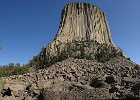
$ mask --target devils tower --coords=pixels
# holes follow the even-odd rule
[[[105,14],[100,9],[93,5],[84,3],[71,3],[67,5],[66,5],[62,11],[62,15],[61,20],[60,27],[57,34],[55,41],[59,41],[61,43],[72,42],[70,41],[76,40],[80,41],[89,40],[93,40],[98,42],[101,43],[113,44],[110,34],[110,32],[107,21],[106,20]]]
[[[85,48],[83,48],[85,52],[84,53],[86,56],[93,55],[88,58],[95,58],[95,54],[99,52],[101,50],[98,50],[100,46],[102,47],[104,47],[100,45],[106,45],[108,53],[113,51],[111,49],[117,50],[114,52],[119,53],[121,53],[122,56],[124,56],[124,54],[120,49],[116,47],[112,40],[110,31],[105,14],[101,9],[95,6],[88,3],[68,3],[63,9],[61,15],[61,19],[58,31],[53,41],[45,48],[43,52],[40,53],[40,60],[45,63],[54,60],[54,62],[60,59],[61,53],[66,52],[68,57],[76,57],[80,54],[83,55],[82,52],[77,50],[78,49],[75,42],[80,43],[78,44],[82,47],[84,47],[83,45],[85,44]],[[71,54],[67,52],[74,52],[77,51],[74,55],[74,53]],[[87,46],[87,42],[88,43],[93,46]],[[93,50],[88,51],[87,48]],[[78,51],[79,52],[81,53],[78,54]],[[84,44],[82,43],[85,42]]]
[[[140,65],[136,64],[126,57],[121,49],[116,46],[113,42],[111,36],[110,30],[104,12],[99,8],[91,4],[85,3],[68,3],[62,11],[60,25],[57,33],[54,39],[47,47],[43,48],[39,54],[28,64],[32,68],[36,68],[34,70],[22,75],[16,75],[8,77],[2,77],[0,81],[0,100],[98,100],[128,99],[140,99]]]

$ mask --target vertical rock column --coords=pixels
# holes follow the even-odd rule
[[[106,19],[105,15],[100,9],[93,5],[86,3],[71,3],[67,5],[66,5],[62,11],[61,21],[57,36],[56,35],[55,40],[61,42],[59,43],[64,43],[73,41],[74,40],[81,41],[88,40],[92,40],[96,41],[100,43],[113,44],[110,34],[110,32]]]
[[[105,14],[97,7],[93,5],[86,3],[70,3],[66,5],[62,11],[61,16],[61,20],[60,25],[58,31],[58,32],[52,43],[50,43],[46,49],[46,55],[44,55],[48,57],[48,59],[51,57],[57,56],[63,48],[65,44],[70,43],[73,41],[96,41],[101,44],[103,43],[115,46],[111,38],[110,31],[106,18]]]

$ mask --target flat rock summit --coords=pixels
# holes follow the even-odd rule
[[[32,62],[31,67],[32,70],[25,74],[21,75],[16,75],[8,77],[2,77],[3,85],[0,85],[0,100],[91,100],[110,99],[108,100],[117,99],[133,99],[140,100],[140,66],[127,58],[124,52],[114,44],[112,39],[110,30],[107,21],[105,14],[101,9],[91,4],[87,3],[69,3],[64,7],[62,11],[60,25],[57,33],[53,41],[41,50],[41,51],[36,57],[38,63]]]

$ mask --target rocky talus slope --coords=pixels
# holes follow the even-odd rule
[[[33,70],[30,72],[23,75],[17,75],[9,77],[2,77],[0,80],[0,100],[79,100],[112,99],[136,99],[140,100],[140,66],[136,64],[126,57],[121,49],[116,47],[112,40],[106,18],[104,13],[97,7],[93,5],[86,3],[70,3],[63,8],[62,15],[60,26],[55,38],[47,47],[41,50],[41,51],[33,63],[32,63],[34,67],[39,68],[45,68],[38,70]]]
[[[107,99],[140,99],[140,66],[137,66],[139,65],[133,63],[133,62],[121,57],[116,57],[112,59],[111,60],[104,63],[100,63],[95,60],[78,59],[70,58],[67,59],[62,61],[63,62],[58,62],[48,68],[29,73],[22,75],[10,76],[12,77],[7,78],[3,78],[6,82],[1,92],[1,100],[80,100]]]

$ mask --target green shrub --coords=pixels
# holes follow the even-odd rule
[[[5,81],[1,79],[0,80],[0,89],[2,89],[5,83]]]
[[[0,77],[8,77],[14,75],[18,75],[23,74],[28,72],[29,66],[26,65],[22,66],[18,63],[19,64],[15,64],[11,63],[7,65],[0,66]]]
[[[107,61],[108,61],[113,58],[117,56],[117,52],[115,48],[112,47],[112,48],[106,45],[102,45],[98,47],[97,52],[95,55],[95,59],[100,62],[105,63]]]

